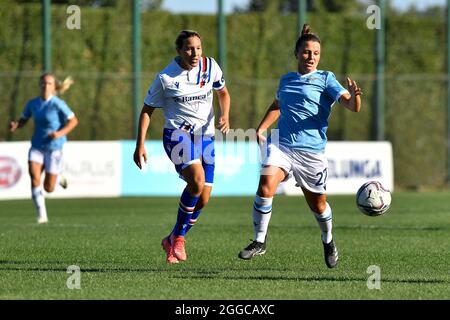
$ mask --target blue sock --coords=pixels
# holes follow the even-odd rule
[[[198,218],[201,212],[201,210],[197,210],[199,211],[196,211],[192,214],[186,227],[185,234],[192,228],[197,221]]]
[[[173,229],[172,233],[176,236],[185,236],[187,227],[192,216],[194,212],[195,207],[200,197],[195,197],[189,194],[189,192],[185,188],[181,196],[178,210],[177,221]]]

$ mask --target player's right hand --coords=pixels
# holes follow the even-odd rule
[[[10,132],[14,132],[18,127],[18,123],[19,125],[18,121],[11,121],[9,125],[9,128]]]
[[[146,162],[147,164],[147,154],[145,148],[146,147],[136,147],[133,157],[133,159],[138,168],[142,170]]]
[[[265,143],[266,143],[267,139],[263,134],[263,132],[259,130],[256,131],[256,136],[258,145],[260,145],[260,146]]]

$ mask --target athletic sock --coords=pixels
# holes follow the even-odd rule
[[[261,197],[256,194],[253,207],[253,218],[255,237],[255,241],[262,243],[264,243],[266,238],[268,227],[272,212],[272,203],[273,197],[267,198]]]
[[[177,221],[171,233],[176,236],[185,236],[187,228],[189,222],[192,217],[195,207],[200,197],[195,197],[190,194],[185,188],[180,199],[178,213],[177,217]]]
[[[320,229],[322,233],[322,241],[325,243],[330,243],[332,240],[332,212],[331,208],[327,202],[325,211],[321,214],[314,212],[313,213],[318,223]]]
[[[36,188],[32,188],[32,199],[34,203],[37,210],[37,214],[39,218],[43,219],[47,219],[47,213],[46,209],[45,200],[43,193],[40,187],[34,187]]]
[[[199,216],[201,212],[201,210],[199,210],[194,212],[193,212],[191,216],[185,229],[184,233],[187,234],[187,233],[196,223]]]

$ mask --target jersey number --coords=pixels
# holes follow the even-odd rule
[[[323,171],[316,174],[319,178],[317,182],[315,184],[316,186],[320,186],[325,184],[326,182],[327,177],[328,173],[327,174],[327,169],[326,167]]]

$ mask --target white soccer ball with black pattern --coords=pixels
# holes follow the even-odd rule
[[[391,200],[392,200],[390,191],[384,187],[379,181],[370,181],[363,184],[359,189],[356,195],[356,204],[360,211],[366,215],[371,216],[378,216],[382,215],[387,212],[391,204]]]

